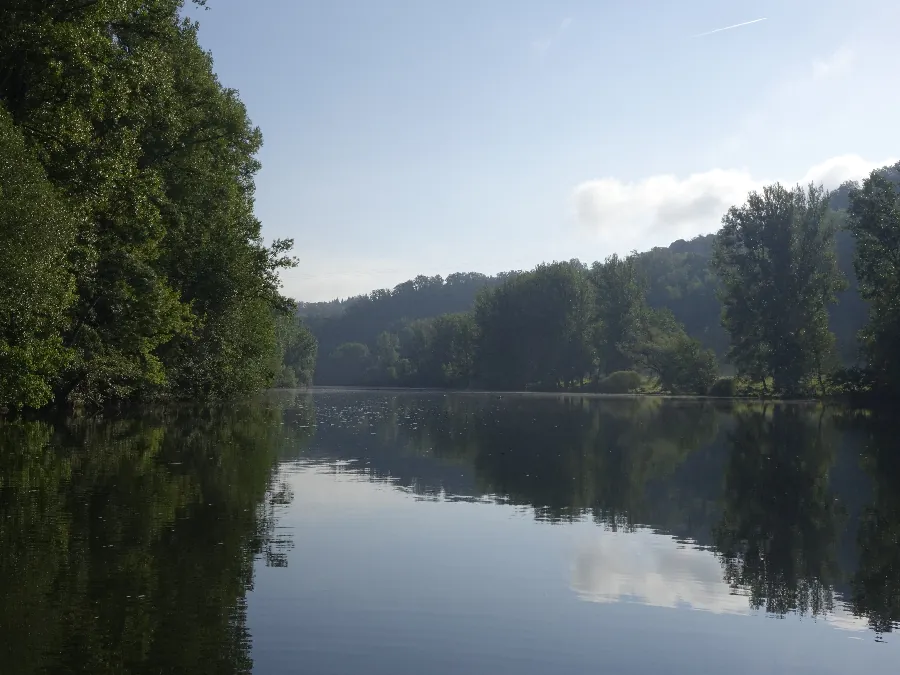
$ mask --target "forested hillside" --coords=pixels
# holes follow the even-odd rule
[[[254,183],[262,137],[235,91],[217,81],[211,56],[198,45],[198,25],[183,16],[183,0],[6,0],[0,4],[0,407],[39,407],[52,403],[89,404],[138,399],[231,397],[269,386],[277,377],[287,381],[308,380],[316,343],[295,318],[291,302],[281,296],[278,270],[294,265],[288,240],[266,246],[253,211]]]
[[[394,288],[377,290],[369,294],[325,303],[298,303],[298,311],[318,340],[320,357],[317,364],[316,381],[325,384],[332,380],[328,358],[341,345],[347,343],[362,343],[370,349],[375,347],[376,338],[383,332],[397,332],[411,321],[472,310],[477,294],[483,289],[496,287],[513,273],[493,277],[475,273],[450,274],[447,278],[420,276],[398,285]]]
[[[423,386],[489,386],[497,388],[554,388],[582,386],[587,376],[599,388],[602,377],[636,368],[668,383],[668,390],[700,391],[716,369],[742,374],[766,386],[767,378],[784,368],[789,388],[799,387],[814,372],[820,389],[831,372],[870,365],[870,340],[863,331],[869,319],[869,300],[881,291],[876,287],[860,293],[859,265],[875,265],[857,245],[865,218],[878,220],[877,214],[857,212],[865,205],[864,188],[881,184],[879,199],[887,200],[900,181],[900,170],[895,166],[876,171],[864,184],[848,183],[831,193],[770,186],[727,214],[732,228],[631,256],[624,260],[614,257],[589,266],[578,261],[540,265],[532,271],[487,277],[475,274],[417,278],[399,286],[344,301],[300,306],[320,344],[316,381],[321,384],[401,384]],[[780,365],[768,350],[777,351],[781,341],[797,351]],[[745,284],[760,295],[752,298],[741,296]],[[815,324],[795,324],[791,311]],[[695,382],[686,373],[703,371]],[[781,315],[773,314],[775,305],[783,307]]]
[[[344,343],[363,345],[370,352],[375,349],[378,335],[383,332],[403,333],[417,320],[434,318],[443,314],[464,313],[474,308],[479,290],[497,286],[504,275],[491,277],[475,274],[451,275],[442,285],[438,278],[419,277],[399,285],[394,289],[327,303],[298,303],[298,311],[317,338],[320,346],[316,380],[320,384],[336,384],[335,373],[329,358]],[[650,308],[670,311],[675,319],[683,325],[687,334],[714,351],[719,359],[724,361],[730,340],[721,322],[722,304],[718,297],[718,280],[710,265],[715,239],[715,235],[704,235],[688,241],[679,240],[666,247],[655,248],[636,256],[637,269],[646,281],[646,302]],[[840,358],[847,363],[855,363],[859,349],[857,334],[866,321],[866,308],[858,293],[853,267],[853,239],[847,231],[840,231],[835,235],[839,269],[851,282],[847,289],[839,293],[839,302],[830,308],[831,328],[836,334]],[[455,283],[457,293],[448,293],[453,278],[468,279],[468,284]]]

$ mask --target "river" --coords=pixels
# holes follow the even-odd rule
[[[0,673],[181,674],[398,674],[677,673],[895,673],[900,662],[896,631],[900,608],[900,423],[889,416],[832,411],[815,404],[733,404],[641,398],[449,393],[321,391],[272,393],[254,401],[220,406],[184,406],[54,420],[0,421]]]

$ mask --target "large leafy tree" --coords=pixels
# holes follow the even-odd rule
[[[601,262],[595,262],[590,271],[591,279],[595,288],[596,313],[599,324],[594,336],[600,371],[608,373],[628,369],[634,365],[633,350],[646,336],[646,322],[645,281],[639,270],[637,257],[633,255],[625,258],[613,255]]]
[[[765,187],[762,192],[751,192],[745,205],[732,207],[724,217],[717,239],[712,263],[722,282],[723,322],[731,337],[730,359],[742,373],[763,381],[770,376],[778,393],[790,395],[801,391],[822,360],[822,354],[832,342],[829,336],[827,308],[844,284],[837,268],[834,249],[834,224],[828,216],[828,194],[820,187],[788,189],[778,184]]]
[[[140,167],[144,137],[152,112],[171,95],[171,58],[165,48],[179,37],[178,2],[100,1],[89,3],[17,1],[0,15],[5,30],[0,38],[0,81],[6,83],[0,94],[14,120],[38,152],[49,177],[69,199],[82,224],[74,257],[78,294],[68,341],[77,349],[73,367],[67,374],[66,392],[90,400],[132,395],[140,385],[159,384],[164,380],[163,367],[154,350],[188,326],[187,313],[174,288],[155,266],[165,232],[158,203],[161,184],[159,172]]]
[[[79,226],[67,260],[76,282],[76,295],[62,339],[74,351],[56,392],[57,399],[92,403],[143,396],[230,397],[272,382],[272,356],[279,349],[275,315],[290,309],[279,293],[277,269],[294,264],[286,254],[291,242],[265,246],[253,210],[253,191],[261,134],[250,122],[237,93],[222,86],[213,74],[211,57],[197,45],[197,24],[182,18],[183,0],[12,0],[0,6],[0,100]]]
[[[479,337],[476,375],[487,386],[510,389],[534,386],[553,389],[565,383],[579,382],[592,369],[594,333],[596,325],[594,291],[584,266],[577,261],[542,264],[530,272],[513,276],[497,289],[483,293],[475,307],[475,320]]]
[[[900,394],[900,189],[882,170],[873,172],[860,187],[850,191],[849,226],[856,239],[856,256],[855,265],[862,297],[870,303],[869,322],[862,334],[867,365],[883,389],[895,395]],[[899,164],[893,167],[894,172],[900,172]]]
[[[75,220],[47,179],[43,169],[6,112],[0,107],[0,243],[0,406],[39,407],[50,400],[56,376],[71,356],[60,335],[68,324],[68,310],[74,300],[74,280],[67,268],[67,254],[74,241]]]

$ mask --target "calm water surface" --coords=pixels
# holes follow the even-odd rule
[[[815,406],[721,406],[692,402],[503,395],[323,392],[274,394],[258,402],[219,408],[182,408],[94,420],[0,422],[0,673],[184,674],[503,673],[900,673],[900,646],[893,636],[900,613],[900,422],[890,418],[832,413]]]

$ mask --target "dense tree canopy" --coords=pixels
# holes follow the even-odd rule
[[[595,330],[595,290],[583,266],[576,261],[539,266],[531,272],[513,277],[493,292],[483,293],[475,307],[475,322],[480,336],[475,373],[486,386],[522,390],[531,384],[554,389],[562,382],[580,381],[593,367]]]
[[[895,395],[900,394],[900,187],[883,172],[874,171],[861,186],[850,191],[849,217],[850,228],[857,241],[855,267],[859,282],[860,294],[870,305],[870,321],[862,335],[868,368],[877,376],[878,387]],[[893,168],[895,174],[900,172],[899,164]]]
[[[261,133],[251,124],[236,92],[221,85],[212,71],[212,57],[197,45],[197,24],[182,17],[182,0],[100,0],[78,3],[65,0],[13,0],[0,7],[0,141],[3,147],[3,233],[2,256],[19,272],[18,262],[36,265],[31,290],[9,275],[1,281],[4,304],[10,307],[14,297],[34,308],[36,287],[42,289],[41,309],[15,313],[16,327],[3,320],[4,341],[0,365],[5,400],[0,404],[38,406],[48,402],[96,403],[142,397],[228,397],[268,385],[278,373],[272,358],[278,352],[277,315],[291,309],[279,292],[277,270],[292,264],[289,241],[265,245],[253,209],[253,191]],[[18,252],[5,250],[26,238],[28,245]],[[32,258],[40,246],[42,259]]]
[[[835,301],[835,294],[842,286],[834,252],[834,227],[828,217],[827,194],[818,187],[788,189],[776,184],[767,187],[760,193],[752,192],[743,206],[731,208],[723,218],[723,227],[717,238],[713,264],[722,282],[723,322],[731,337],[730,358],[741,373],[762,381],[771,377],[777,393],[796,394],[803,390],[807,380],[814,372],[821,373],[821,366],[833,345],[833,337],[828,328],[827,306]]]
[[[499,285],[481,289],[472,311],[398,322],[392,330],[381,331],[370,342],[344,342],[319,361],[315,380],[321,384],[401,385],[422,387],[560,390],[578,388],[611,392],[632,390],[644,382],[637,373],[620,371],[640,365],[665,391],[704,393],[715,368],[715,356],[685,335],[683,327],[669,314],[649,309],[644,300],[644,283],[634,258],[621,259],[614,256],[589,268],[577,260],[538,265],[534,270],[505,275]],[[648,360],[649,353],[669,355],[671,365],[659,370],[659,360]],[[698,365],[700,373],[690,369]]]
[[[47,179],[42,167],[7,113],[0,107],[0,242],[0,356],[0,405],[39,407],[51,399],[54,377],[68,362],[73,354],[62,341],[62,333],[69,325],[69,310],[74,300],[74,278],[68,268],[67,255],[75,240],[75,219]]]

